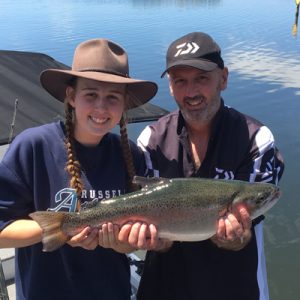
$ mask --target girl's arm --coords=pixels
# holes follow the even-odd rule
[[[6,226],[0,233],[0,248],[18,248],[32,245],[41,241],[42,239],[42,230],[36,221],[30,220],[20,219],[22,220],[17,220]]]

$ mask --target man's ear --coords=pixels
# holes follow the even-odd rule
[[[220,71],[222,72],[221,77],[221,89],[222,91],[226,89],[227,87],[228,78],[229,74],[227,66],[226,68],[225,66],[223,70]]]
[[[75,91],[73,87],[69,86],[68,86],[66,90],[66,99],[67,103],[69,103],[74,109],[75,105]]]
[[[169,82],[169,91],[171,96],[174,96],[172,85],[170,76],[168,75],[170,74],[167,74]]]

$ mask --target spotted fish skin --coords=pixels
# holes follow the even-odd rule
[[[107,222],[111,222],[120,226],[130,221],[140,221],[153,224],[157,227],[159,237],[175,241],[199,241],[207,239],[215,234],[217,220],[228,212],[232,211],[235,205],[242,203],[248,210],[252,219],[266,212],[276,203],[280,196],[280,191],[278,187],[272,184],[264,183],[252,183],[235,180],[205,179],[199,178],[180,178],[172,179],[135,177],[133,182],[142,186],[142,190],[99,202],[94,207],[83,210],[78,213],[54,212],[35,212],[29,215],[43,228],[43,251],[52,251],[63,245],[67,240],[87,226],[98,227]]]

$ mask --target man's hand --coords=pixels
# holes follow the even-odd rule
[[[248,212],[245,207],[241,206],[237,206],[233,213],[229,213],[224,217],[219,219],[218,222],[217,231],[216,235],[211,238],[211,241],[219,247],[224,249],[237,251],[243,249],[248,243],[251,239],[252,235],[251,231],[252,223],[250,216]]]

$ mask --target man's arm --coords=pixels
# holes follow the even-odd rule
[[[273,135],[269,129],[265,126],[261,126],[253,138],[249,153],[235,174],[235,179],[253,182],[265,182],[277,184],[283,173],[284,167],[282,156],[276,147]],[[245,208],[241,207],[233,214],[228,214],[224,219],[219,219],[217,233],[211,240],[215,244],[219,247],[230,250],[241,250],[248,244],[252,236],[251,226],[257,224],[263,219],[262,215],[252,222],[248,213]]]

